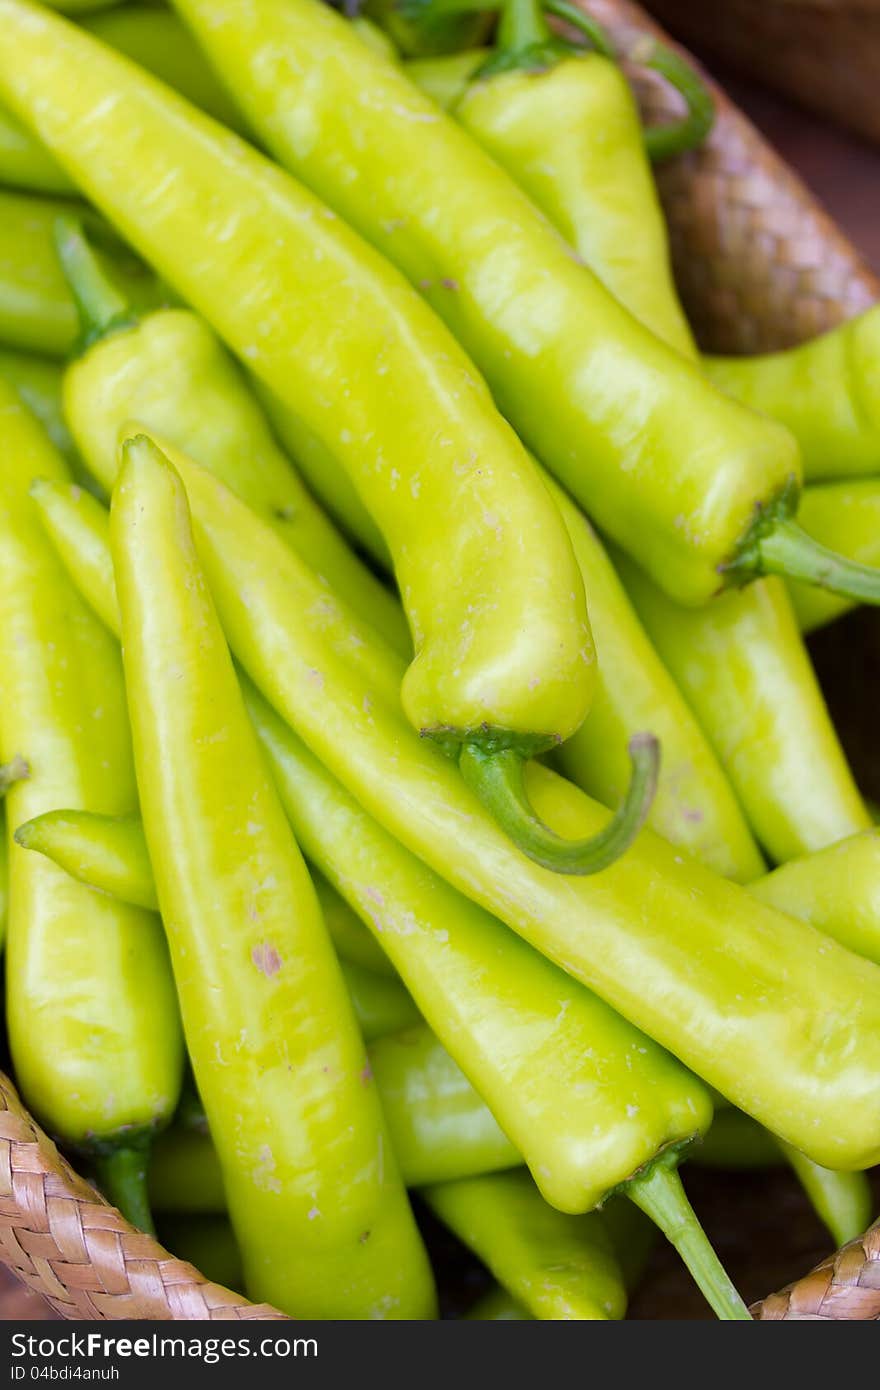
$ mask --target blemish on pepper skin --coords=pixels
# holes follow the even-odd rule
[[[307,673],[307,679],[321,690],[324,686],[324,677],[322,673],[316,669],[310,668]]]
[[[252,962],[259,971],[268,977],[272,977],[280,970],[282,963],[281,958],[276,949],[268,943],[260,943],[252,949],[251,956]]]
[[[431,289],[433,283],[430,279],[424,278],[426,279],[422,279],[418,282],[418,286],[421,290],[426,291]]]
[[[360,1076],[361,1083],[365,1085],[369,1084],[373,1076],[372,1068],[369,1062],[368,1062],[361,1071]]]
[[[307,1219],[311,1221],[315,1219],[321,1215],[320,1210],[316,1207],[311,1208],[307,1214]]]
[[[441,285],[446,289],[452,291],[459,291],[459,282],[453,278],[445,277],[441,281]]]
[[[703,821],[704,815],[701,809],[693,807],[682,807],[682,813],[684,820],[693,823],[699,823]]]
[[[359,1243],[364,1244],[370,1238],[371,1234],[371,1230],[366,1230],[360,1235],[359,1239]]]
[[[273,509],[273,514],[275,518],[281,521],[288,522],[293,520],[295,516],[295,510],[290,506],[279,506]]]

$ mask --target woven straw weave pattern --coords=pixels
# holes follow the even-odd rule
[[[751,353],[789,346],[822,332],[866,309],[880,297],[880,283],[801,181],[773,151],[748,120],[710,80],[718,111],[715,126],[703,148],[657,168],[658,183],[669,225],[673,266],[682,299],[701,346],[709,352]],[[664,37],[661,30],[630,0],[580,0],[582,7],[606,25],[622,55],[633,50],[646,33]],[[680,113],[679,97],[657,80],[635,67],[631,72],[647,122],[663,120]],[[714,15],[718,6],[704,7]]]
[[[876,1222],[865,1235],[851,1242],[809,1274],[779,1293],[773,1294],[752,1309],[753,1316],[760,1320],[880,1320],[880,1222]]]
[[[267,1305],[256,1305],[205,1279],[192,1266],[171,1256],[151,1237],[133,1230],[118,1212],[76,1174],[26,1112],[10,1082],[0,1074],[0,1258],[30,1288],[42,1294],[64,1318],[85,1320],[278,1319],[284,1316]]]

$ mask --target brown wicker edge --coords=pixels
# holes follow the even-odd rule
[[[28,1115],[10,1081],[0,1073],[0,1258],[29,1288],[43,1295],[63,1318],[89,1320],[280,1319],[285,1316],[269,1306],[251,1304],[241,1296],[206,1280],[193,1266],[170,1255],[154,1238],[137,1231],[70,1167],[57,1148]]]
[[[880,1220],[864,1234],[821,1263],[810,1273],[778,1293],[772,1294],[752,1307],[752,1315],[759,1320],[880,1320]]]
[[[657,179],[669,225],[673,267],[684,304],[703,350],[722,353],[751,353],[785,347],[810,338],[865,310],[880,298],[880,283],[810,192],[717,85],[704,73],[714,95],[717,113],[714,129],[703,148],[658,167]],[[606,26],[622,56],[632,51],[646,35],[672,40],[631,0],[578,0],[584,8]],[[667,119],[679,112],[678,98],[665,85],[636,67],[630,71],[647,122]]]

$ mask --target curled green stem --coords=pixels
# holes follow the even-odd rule
[[[614,48],[606,32],[600,23],[568,0],[543,0],[543,11],[560,19],[574,28],[586,39],[594,51],[610,59],[615,59]]]
[[[99,1186],[109,1201],[116,1206],[125,1218],[138,1229],[152,1235],[156,1234],[147,1194],[147,1174],[148,1152],[146,1146],[135,1146],[128,1148],[122,1147],[96,1157],[94,1167]]]
[[[760,575],[776,574],[813,585],[867,604],[880,605],[880,570],[860,564],[827,549],[811,537],[792,519],[779,519],[771,527],[755,535],[729,569],[735,582],[743,582]]]
[[[81,220],[71,214],[63,214],[56,219],[54,226],[54,241],[61,268],[77,308],[81,331],[78,347],[79,352],[112,332],[132,325],[136,321],[130,303],[107,274],[86,235]]]
[[[643,136],[646,151],[652,162],[659,162],[700,146],[706,139],[714,124],[715,108],[711,92],[697,71],[673,49],[658,41],[648,38],[637,45],[626,55],[630,60],[657,73],[679,93],[685,102],[686,112],[680,119],[644,129]]]
[[[723,1267],[697,1218],[683,1189],[677,1169],[679,1155],[673,1151],[668,1151],[622,1186],[621,1191],[649,1217],[677,1250],[712,1309],[720,1320],[751,1320],[749,1312]]]
[[[526,789],[524,773],[527,759],[517,749],[487,750],[476,744],[464,744],[459,756],[459,767],[464,779],[521,851],[543,867],[560,873],[583,876],[596,873],[608,867],[625,852],[643,825],[649,811],[656,789],[660,753],[659,742],[651,733],[634,735],[629,745],[632,768],[631,780],[622,804],[603,829],[595,835],[579,840],[571,840],[559,835],[543,822],[533,808]]]

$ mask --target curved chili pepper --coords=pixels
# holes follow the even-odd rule
[[[135,418],[202,462],[264,516],[345,601],[404,654],[412,650],[404,614],[388,589],[359,561],[302,485],[289,461],[282,455],[236,367],[206,323],[188,309],[161,309],[141,318],[104,272],[79,226],[70,219],[58,219],[55,237],[64,274],[79,311],[85,350],[66,368],[62,394],[69,427],[90,470],[109,493],[116,477],[119,429],[127,421]]]
[[[546,1319],[621,1320],[626,1310],[626,1292],[623,1277],[600,1213],[574,1217],[558,1212],[544,1201],[529,1174],[521,1170],[459,1180],[425,1188],[422,1194],[434,1213],[480,1258],[509,1293],[535,1317]]]
[[[800,446],[805,477],[810,480],[848,479],[880,471],[880,411],[877,406],[877,392],[880,375],[880,307],[876,307],[801,345],[777,352],[755,356],[704,359],[705,370],[721,389],[751,407],[784,423],[793,432]]]
[[[25,404],[40,422],[56,449],[72,464],[77,465],[79,461],[62,409],[62,370],[58,363],[46,358],[0,348],[0,376],[13,385]]]
[[[480,1299],[465,1316],[467,1320],[531,1320],[532,1316],[526,1309],[501,1286],[496,1286]]]
[[[691,611],[671,602],[625,555],[613,555],[628,593],[654,645],[694,711],[728,775],[758,839],[772,860],[780,862],[814,851],[871,826],[869,815],[853,778],[802,641],[782,582],[770,579],[740,595],[726,595],[705,610]]]
[[[97,895],[11,842],[6,980],[9,1040],[17,1081],[28,1106],[55,1137],[95,1159],[105,1191],[139,1227],[151,1229],[142,1173],[151,1136],[172,1117],[181,1084],[182,1050],[175,995],[162,933],[156,921],[134,908]],[[67,468],[11,386],[0,381],[0,409],[4,454],[0,514],[0,749],[7,760],[16,754],[25,756],[31,775],[11,786],[7,799],[8,831],[61,802],[75,807],[88,804],[108,813],[134,810],[136,798],[122,674],[116,647],[72,589],[44,537],[28,494],[29,481],[37,473],[64,480]]]
[[[694,1219],[670,1165],[686,1142],[708,1124],[710,1104],[705,1088],[646,1039],[467,900],[461,898],[377,826],[312,757],[255,692],[246,686],[248,705],[300,843],[378,936],[421,1010],[483,1095],[490,1096],[497,1121],[523,1154],[549,1200],[570,1211],[588,1210],[621,1182],[632,1199],[649,1204],[686,1257],[713,1305],[730,1315],[729,1288]],[[202,470],[188,464],[185,470],[193,499],[203,480],[218,499],[224,490]],[[357,668],[368,635],[354,644],[340,634],[336,641]],[[298,591],[293,570],[284,580],[288,599],[298,611],[308,587]],[[364,696],[364,710],[379,709],[388,697],[375,683]],[[459,789],[461,784],[446,759],[415,739]],[[233,519],[236,530],[248,512],[230,493],[224,495],[240,515]],[[204,550],[203,522],[198,522],[200,552]],[[654,1169],[661,1154],[664,1166],[658,1180]],[[193,516],[206,510],[198,501]],[[306,586],[315,582],[303,569]]]
[[[409,731],[383,690],[381,673],[367,664],[376,641],[341,614],[332,634],[314,607],[315,580],[261,521],[205,471],[189,463],[185,468],[202,557],[221,617],[238,658],[283,716],[294,721],[311,748],[382,825],[469,897],[475,899],[656,1037],[727,1096],[819,1162],[836,1167],[865,1168],[880,1147],[869,1058],[880,1042],[870,1018],[875,1007],[877,969],[784,915],[765,908],[645,832],[621,861],[594,883],[562,880],[532,864],[514,849],[465,790],[448,761]],[[530,792],[562,832],[596,831],[608,813],[545,768],[532,763]],[[663,931],[656,931],[658,912],[644,913],[646,894],[662,910]],[[762,1062],[768,1036],[776,1063],[770,1070]],[[850,1041],[837,1052],[836,1029]],[[426,1004],[406,979],[424,1015]],[[393,674],[394,657],[382,658]]]
[[[87,35],[16,0],[1,0],[0,90],[20,116],[26,117],[87,193],[196,308],[203,308],[250,365],[301,414],[312,432],[338,451],[389,544],[417,652],[401,691],[407,716],[419,731],[442,740],[455,756],[470,749],[503,755],[502,767],[486,756],[471,773],[490,782],[495,809],[502,788],[504,828],[519,843],[579,874],[592,872],[590,843],[572,849],[535,832],[535,816],[524,816],[515,777],[503,788],[512,748],[524,759],[563,740],[581,724],[593,690],[594,661],[581,583],[559,514],[527,456],[461,348],[400,275],[317,200],[252,149]],[[644,810],[633,791],[616,850],[623,852]],[[205,255],[182,254],[188,227],[205,248]],[[352,33],[356,47],[389,72],[396,70]],[[48,104],[37,95],[49,71],[54,74]],[[607,863],[606,845],[599,843],[597,861]],[[88,64],[88,93],[78,78]]]
[[[277,157],[399,266],[447,322],[482,369],[501,409],[536,453],[605,531],[638,556],[657,582],[684,603],[702,604],[723,587],[743,585],[762,573],[781,572],[859,597],[880,600],[880,575],[821,551],[793,522],[801,480],[797,445],[786,429],[738,406],[712,386],[698,368],[670,350],[627,314],[597,280],[576,263],[563,243],[511,179],[393,65],[375,57],[339,15],[312,0],[174,0],[251,122]],[[1,78],[9,100],[24,86],[12,73]],[[53,62],[46,90],[57,90],[64,57]],[[46,64],[46,41],[35,40],[32,51]],[[307,65],[284,57],[308,52]],[[17,99],[33,110],[32,98],[22,91]],[[266,358],[253,367],[268,379]],[[55,152],[71,144],[57,135]],[[352,100],[353,92],[369,93],[369,100]]]
[[[393,1159],[349,1000],[305,869],[250,726],[227,649],[196,558],[183,486],[153,445],[144,440],[128,443],[111,505],[111,537],[141,807],[194,1074],[219,1154],[233,1225],[242,1250],[249,1292],[297,1315],[429,1317],[434,1304],[430,1273]]]
[[[437,70],[455,61],[462,82],[459,93],[440,92],[456,119],[529,195],[617,299],[659,337],[687,355],[695,356],[694,342],[675,290],[669,261],[666,228],[642,136],[657,137],[657,129],[643,133],[636,104],[628,82],[613,57],[566,45],[553,36],[534,0],[504,11],[494,51],[480,67],[468,72],[467,55],[407,67],[412,80],[452,84],[452,72],[441,77]]]

